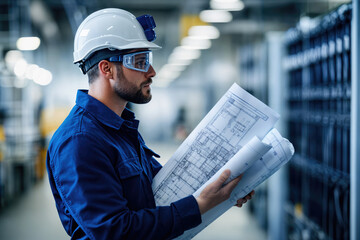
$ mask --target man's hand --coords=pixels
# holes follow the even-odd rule
[[[243,198],[238,199],[236,204],[234,205],[236,206],[240,208],[241,208],[243,204],[245,204],[248,200],[252,199],[252,198],[255,193],[255,192],[253,189],[250,193]]]
[[[233,190],[237,185],[241,179],[242,175],[234,179],[225,185],[223,186],[224,182],[229,178],[230,174],[230,170],[224,170],[218,179],[214,182],[208,185],[200,194],[196,199],[199,206],[200,212],[202,214],[229,198]]]

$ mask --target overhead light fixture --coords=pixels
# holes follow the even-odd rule
[[[14,74],[19,78],[25,78],[26,68],[27,70],[28,65],[27,61],[25,59],[21,59],[17,61],[14,67]]]
[[[207,39],[202,39],[196,38],[190,36],[183,38],[181,41],[181,45],[186,49],[200,49],[202,50],[207,49],[211,47],[211,41]]]
[[[181,65],[174,63],[168,63],[164,65],[163,68],[168,69],[171,71],[176,72],[181,72],[188,66],[186,65]]]
[[[196,49],[190,49],[186,48],[183,46],[178,46],[173,50],[173,54],[178,55],[176,56],[181,56],[181,58],[190,59],[196,59],[200,57],[201,53],[201,51]]]
[[[22,37],[17,40],[16,45],[19,50],[27,51],[36,50],[40,45],[40,38],[36,37]]]
[[[23,55],[21,51],[15,50],[11,50],[7,52],[5,56],[5,61],[6,65],[9,70],[13,71],[14,68],[16,64],[19,60],[23,59]]]
[[[160,79],[171,82],[172,81],[179,77],[181,73],[181,71],[174,71],[167,66],[166,65],[161,68],[157,77],[159,79]]]
[[[25,73],[25,77],[32,80],[35,78],[37,73],[38,73],[39,67],[38,65],[34,64],[29,64],[26,69]]]
[[[168,63],[171,64],[181,66],[186,66],[190,65],[193,61],[193,59],[187,59],[177,58],[176,56],[172,56],[172,54],[169,58]]]
[[[189,61],[189,60],[191,61],[200,57],[201,55],[201,54],[200,50],[196,49],[190,49],[183,46],[181,46],[175,48],[169,58],[169,62],[178,62],[179,60],[183,62],[182,60]]]
[[[200,12],[200,19],[205,22],[214,23],[224,23],[232,21],[232,15],[230,12],[223,10],[204,10]]]
[[[188,34],[190,37],[202,39],[215,39],[219,38],[220,34],[219,30],[216,27],[208,25],[209,26],[203,25],[205,26],[194,26],[189,29]]]
[[[234,11],[239,11],[243,9],[244,8],[244,4],[242,1],[238,0],[211,0],[210,3],[210,7],[213,9],[221,10]]]
[[[37,68],[34,74],[34,78],[32,80],[36,83],[40,85],[45,86],[51,83],[52,79],[52,73],[49,71],[43,68]]]

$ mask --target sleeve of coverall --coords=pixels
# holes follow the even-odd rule
[[[127,206],[127,199],[122,195],[123,190],[107,152],[105,152],[106,147],[101,145],[101,140],[96,140],[82,133],[78,133],[67,140],[60,146],[50,164],[54,177],[56,186],[63,201],[73,217],[78,224],[90,239],[168,239],[181,235],[184,231],[194,227],[201,223],[201,217],[195,197],[190,196],[173,203],[169,206],[163,207],[157,207],[153,209],[143,209],[136,211],[130,210]]]

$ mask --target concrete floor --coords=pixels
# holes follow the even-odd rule
[[[46,176],[44,180],[40,181],[18,199],[14,202],[5,208],[0,210],[0,240],[20,240],[24,239],[29,240],[58,240],[69,239],[62,226],[57,214],[47,178]],[[249,212],[246,205],[241,209],[234,207],[227,212],[211,224],[194,238],[196,240],[220,240],[218,239],[227,240],[239,239],[254,240],[263,240],[267,239],[266,233],[260,228],[254,218]],[[157,145],[157,152],[163,156],[166,160],[170,153],[174,151],[174,146],[161,146]]]
[[[12,203],[0,212],[0,239],[7,240],[20,240],[24,239],[31,240],[59,240],[70,239],[63,229],[59,218],[58,217],[55,205],[48,181],[47,176],[36,184],[18,199]]]

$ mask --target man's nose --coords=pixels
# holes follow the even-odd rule
[[[153,67],[152,66],[151,64],[149,68],[149,69],[146,74],[148,78],[156,76],[156,73]]]

